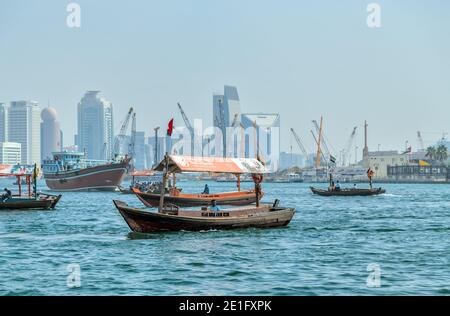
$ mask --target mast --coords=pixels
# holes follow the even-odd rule
[[[165,188],[166,186],[168,175],[168,153],[166,153],[164,157],[164,165],[163,178],[162,185],[160,191],[160,198],[158,212],[161,213],[163,209],[164,203]]]
[[[363,159],[365,159],[367,158],[369,154],[368,143],[368,125],[366,120],[364,123],[364,144],[363,155]]]

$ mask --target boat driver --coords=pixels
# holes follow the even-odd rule
[[[12,196],[12,194],[10,190],[6,188],[4,188],[5,193],[2,196],[2,200],[3,202],[11,198]]]

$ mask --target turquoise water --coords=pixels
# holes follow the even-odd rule
[[[138,207],[141,203],[132,196],[115,193],[65,193],[56,211],[0,212],[0,295],[9,295],[386,295],[423,294],[427,295],[450,294],[450,185],[385,185],[389,194],[376,197],[328,198],[313,196],[309,191],[307,184],[266,184],[262,187],[266,190],[265,201],[282,200],[282,205],[295,207],[297,212],[291,224],[285,228],[261,230],[255,229],[228,231],[184,232],[147,235],[132,234],[112,204],[112,199],[120,199]],[[368,287],[367,280],[370,272],[366,270],[371,263],[380,267],[380,287]],[[80,265],[80,287],[67,282],[70,264]],[[180,184],[186,192],[200,191],[205,183],[184,182]],[[210,182],[212,192],[233,189],[234,184]]]

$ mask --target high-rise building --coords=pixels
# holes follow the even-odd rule
[[[270,114],[262,113],[246,113],[241,115],[242,124],[246,131],[245,136],[245,157],[254,158],[259,154],[269,164],[272,171],[276,171],[279,167],[280,147],[280,115],[275,113]]]
[[[157,143],[155,140],[156,140],[155,136],[150,136],[152,137],[148,137],[148,147],[147,151],[148,151],[150,155],[150,159],[149,160],[151,164],[149,167],[151,167],[155,165],[160,162],[163,158],[165,154],[166,150],[166,137],[164,136],[158,136],[157,141],[158,139]],[[177,154],[181,154],[183,153],[179,153]]]
[[[2,103],[0,103],[0,142],[7,142],[8,140],[8,108],[6,104]]]
[[[135,164],[135,168],[138,170],[142,170],[147,168],[146,154],[145,133],[144,131],[136,131],[135,142],[134,147],[135,145],[135,158],[134,156]]]
[[[239,123],[240,121],[241,108],[240,103],[238,92],[236,87],[232,86],[224,86],[224,94],[213,94],[213,125],[221,129],[223,140],[227,139],[226,132],[226,128],[231,127],[236,117],[236,122]],[[227,153],[228,151],[225,144],[218,139],[215,141],[220,141],[216,144],[222,146],[222,154],[223,152]]]
[[[60,124],[57,120],[58,116],[56,110],[52,107],[48,107],[43,109],[41,113],[42,122],[41,125],[41,160],[52,157],[53,152],[61,151],[62,147],[62,134]]]
[[[8,141],[22,144],[21,145],[21,164],[40,164],[41,151],[40,148],[41,143],[40,142],[41,135],[40,130],[40,109],[36,101],[12,101],[8,112]]]
[[[22,163],[21,158],[21,144],[19,143],[7,142],[0,142],[0,164],[9,164],[13,165]]]
[[[99,91],[88,91],[81,100],[78,105],[78,125],[77,140],[78,150],[86,152],[87,158],[100,160],[111,159],[113,155],[113,108],[111,103],[103,98],[99,97]]]

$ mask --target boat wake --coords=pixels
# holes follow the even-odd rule
[[[385,197],[390,197],[401,198],[404,196],[402,195],[388,193],[384,193],[386,194],[381,195]]]

